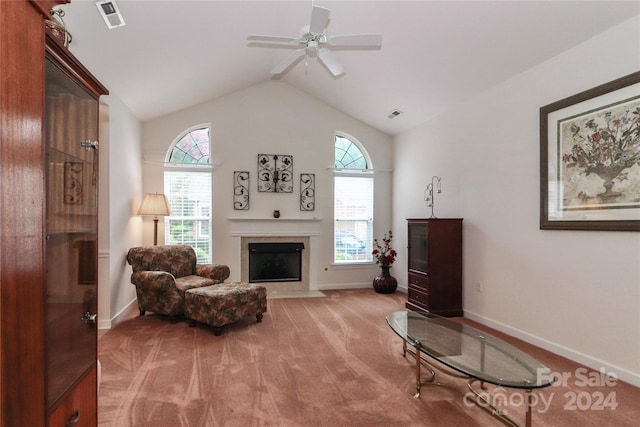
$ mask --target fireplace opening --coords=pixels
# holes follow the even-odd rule
[[[304,243],[290,243],[248,243],[249,261],[249,283],[272,282],[284,282],[301,281],[302,269],[302,251],[304,248]]]

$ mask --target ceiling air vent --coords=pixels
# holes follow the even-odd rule
[[[102,0],[95,3],[106,24],[109,29],[120,27],[125,25],[123,18],[114,0]]]
[[[388,116],[389,119],[393,119],[403,113],[395,108]]]

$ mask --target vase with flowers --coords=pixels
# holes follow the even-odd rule
[[[381,274],[374,278],[373,283],[374,290],[379,293],[388,294],[395,292],[397,288],[397,281],[394,277],[390,275],[389,269],[395,260],[397,253],[391,246],[392,234],[392,230],[387,233],[389,234],[385,234],[382,240],[382,244],[376,239],[374,238],[372,254],[376,260],[376,264],[380,264]]]

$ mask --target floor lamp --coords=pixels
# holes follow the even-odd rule
[[[154,245],[157,245],[157,229],[159,220],[158,216],[166,216],[170,215],[170,211],[168,201],[164,194],[152,193],[147,193],[144,197],[143,201],[138,211],[138,215],[154,215]]]

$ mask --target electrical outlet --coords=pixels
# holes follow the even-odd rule
[[[478,281],[477,281],[475,285],[476,291],[477,292],[481,293],[483,291],[483,287],[482,282]]]

